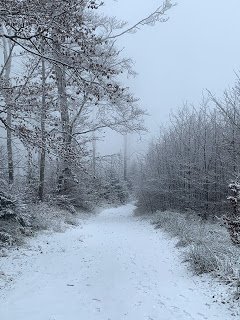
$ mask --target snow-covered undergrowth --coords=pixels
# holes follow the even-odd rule
[[[184,247],[183,253],[184,261],[188,262],[192,270],[198,274],[209,273],[220,279],[231,287],[233,294],[236,299],[240,299],[240,248],[232,244],[228,232],[224,227],[217,223],[204,222],[199,219],[196,215],[173,212],[166,211],[166,212],[157,211],[153,219],[154,228],[162,228],[173,236],[178,238],[176,245],[178,247]]]
[[[77,225],[78,221],[78,215],[76,212],[74,213],[69,210],[61,208],[45,203],[41,203],[37,204],[30,204],[24,207],[21,212],[17,212],[17,214],[0,220],[0,254],[5,251],[5,249],[13,246],[22,244],[25,238],[33,236],[37,232],[41,230],[50,230],[60,232],[64,231],[68,225]]]

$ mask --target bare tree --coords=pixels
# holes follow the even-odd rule
[[[14,45],[9,39],[4,36],[2,37],[3,49],[4,65],[2,69],[2,80],[3,84],[2,93],[4,97],[5,101],[6,119],[4,122],[6,128],[7,134],[7,144],[8,164],[8,177],[9,185],[12,185],[14,181],[14,168],[13,159],[12,136],[12,113],[13,95],[10,76],[12,64],[12,57]],[[4,34],[6,32],[3,23],[1,29],[1,34]]]

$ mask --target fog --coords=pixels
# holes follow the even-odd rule
[[[129,138],[132,142],[131,149],[140,150],[151,137],[158,134],[161,125],[169,125],[169,113],[177,109],[186,101],[197,104],[201,99],[202,95],[206,88],[219,96],[226,87],[233,85],[235,74],[239,69],[240,45],[238,40],[240,27],[239,13],[240,9],[240,2],[236,0],[220,1],[214,0],[210,1],[206,0],[197,1],[187,0],[179,0],[177,6],[168,12],[170,20],[165,23],[157,23],[154,27],[148,26],[143,27],[137,33],[125,35],[118,40],[119,47],[124,48],[123,55],[133,58],[135,71],[138,73],[137,77],[128,80],[128,84],[140,101],[140,105],[150,114],[145,120],[149,133],[143,136],[141,141],[134,137]],[[161,1],[153,0],[144,1],[130,0],[121,0],[117,1],[106,0],[103,10],[107,15],[115,16],[132,24],[148,14],[158,6]],[[116,134],[111,134],[98,146],[100,153],[107,153],[118,152],[121,147],[122,139]]]

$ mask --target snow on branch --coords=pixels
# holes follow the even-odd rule
[[[148,25],[153,25],[157,22],[164,22],[168,21],[169,17],[166,16],[166,12],[170,9],[176,5],[176,3],[172,3],[172,1],[171,0],[167,0],[153,12],[146,17],[139,21],[135,24],[129,28],[123,31],[118,34],[113,35],[108,37],[108,39],[114,39],[119,37],[125,34],[130,33],[134,33],[138,30],[139,30],[141,26]]]

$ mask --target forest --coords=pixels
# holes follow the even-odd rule
[[[124,203],[127,198],[127,183],[123,173],[123,158],[121,154],[102,157],[96,154],[96,143],[103,129],[107,128],[125,135],[131,132],[140,132],[145,129],[143,122],[145,111],[138,106],[138,100],[121,81],[123,74],[130,75],[134,74],[131,59],[122,57],[121,51],[116,44],[117,38],[126,33],[132,32],[141,26],[162,20],[165,13],[172,6],[168,1],[147,17],[132,27],[126,27],[126,23],[99,13],[99,8],[104,4],[100,1],[62,1],[1,1],[1,42],[2,49],[1,82],[1,103],[0,116],[2,141],[1,146],[1,220],[16,220],[25,226],[32,213],[28,210],[30,204],[44,202],[62,207],[72,211],[78,209],[89,210],[103,203]],[[7,237],[4,223],[1,232],[3,239]]]
[[[237,286],[237,300],[239,293],[239,265],[240,223],[239,207],[240,195],[239,172],[239,117],[240,87],[238,76],[235,85],[231,88],[226,90],[220,98],[215,97],[209,90],[198,106],[187,104],[171,115],[171,126],[161,130],[161,134],[151,142],[147,154],[138,159],[138,169],[135,175],[135,180],[137,203],[137,215],[152,215],[156,229],[161,228],[179,239],[177,246],[187,248],[184,259],[197,274],[210,273],[226,282]]]
[[[149,112],[130,85],[137,76],[133,59],[125,56],[120,40],[127,34],[130,39],[145,29],[166,25],[177,4],[169,0],[161,2],[149,13],[132,24],[104,13],[105,2],[96,0],[42,0],[0,0],[0,219],[0,319],[5,320],[39,320],[86,319],[113,320],[236,319],[239,315],[240,280],[240,74],[235,72],[235,83],[220,94],[205,88],[199,103],[186,102],[169,114],[169,120],[159,126],[158,134],[151,132],[146,123]],[[118,153],[100,152],[97,144],[113,134],[117,134],[123,143]],[[151,135],[150,142],[140,152],[133,152],[127,138],[136,135]],[[194,278],[196,274],[210,278]],[[127,291],[131,297],[126,299]],[[194,299],[190,291],[195,293]]]
[[[199,214],[203,220],[214,220],[221,217],[230,223],[236,222],[236,231],[234,229],[235,241],[239,244],[239,192],[239,163],[240,151],[238,142],[240,133],[239,122],[240,84],[238,76],[235,85],[223,93],[222,97],[215,97],[210,92],[206,92],[206,96],[198,106],[191,105],[186,103],[179,111],[171,115],[171,123],[169,127],[161,130],[161,135],[153,140],[144,159],[139,160],[140,166],[137,187],[140,209],[149,210],[153,213],[157,210],[166,210],[173,209],[183,211],[189,210]]]

